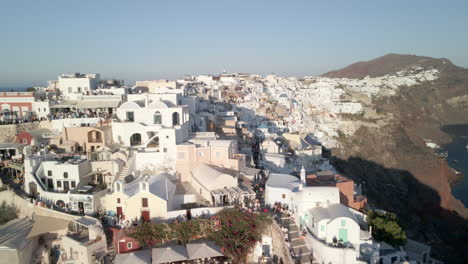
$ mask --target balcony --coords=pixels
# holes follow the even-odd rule
[[[88,139],[88,143],[102,143],[103,142],[102,139],[91,138],[93,139]]]

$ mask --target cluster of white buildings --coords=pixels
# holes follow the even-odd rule
[[[322,263],[384,263],[379,252],[379,243],[373,241],[361,209],[365,206],[367,201],[361,194],[359,185],[337,174],[327,159],[322,156],[322,146],[331,147],[336,146],[335,137],[340,129],[347,135],[355,132],[354,124],[341,119],[340,114],[356,114],[364,111],[363,103],[347,99],[347,92],[352,91],[371,97],[389,94],[397,86],[438,78],[435,70],[423,72],[413,69],[408,73],[399,73],[395,76],[354,80],[319,78],[282,78],[274,75],[224,74],[217,76],[203,75],[176,81],[138,81],[134,87],[125,87],[121,81],[101,79],[99,74],[63,74],[46,88],[37,89],[37,93],[0,93],[0,106],[9,112],[32,113],[40,119],[39,128],[17,134],[17,145],[4,146],[22,154],[23,167],[16,172],[26,193],[35,198],[34,202],[65,212],[92,215],[98,213],[113,224],[124,228],[143,221],[165,221],[184,216],[188,218],[203,214],[212,214],[227,206],[257,207],[259,203],[251,184],[261,182],[261,169],[267,177],[264,196],[266,205],[283,204],[294,214],[297,225],[307,230],[314,256]],[[72,250],[65,258],[90,264]],[[75,229],[83,228],[75,221]],[[93,234],[92,241],[101,241]],[[314,184],[308,184],[309,177]]]

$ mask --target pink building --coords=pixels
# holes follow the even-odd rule
[[[211,139],[194,138],[185,143],[177,145],[177,152],[176,169],[180,176],[181,182],[190,182],[191,180],[190,171],[194,168],[202,164],[209,164],[237,171],[242,170],[245,166],[245,158],[243,154],[238,154],[238,149],[236,140],[221,140],[210,138]]]

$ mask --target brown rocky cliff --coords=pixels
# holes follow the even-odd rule
[[[425,140],[429,139],[440,145],[450,142],[449,136],[440,130],[441,126],[449,124],[468,124],[468,69],[458,67],[445,59],[435,59],[410,55],[390,54],[370,61],[357,63],[340,70],[330,72],[324,75],[328,77],[349,78],[362,78],[366,76],[376,77],[394,73],[403,69],[416,66],[428,69],[436,68],[439,72],[439,79],[408,87],[401,87],[395,96],[374,98],[373,107],[381,114],[393,117],[381,123],[380,127],[375,127],[375,120],[367,120],[372,126],[362,126],[353,136],[347,137],[341,135],[339,140],[343,147],[331,150],[331,155],[335,157],[336,166],[358,182],[363,182],[363,188],[369,197],[369,201],[378,207],[395,212],[399,215],[410,237],[432,244],[435,255],[449,263],[468,263],[468,257],[463,255],[463,247],[468,246],[468,210],[451,195],[451,185],[457,178],[453,170],[430,149],[425,146]],[[366,117],[347,115],[347,119],[366,123]],[[452,237],[447,234],[457,234]]]

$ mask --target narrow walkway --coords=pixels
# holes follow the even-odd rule
[[[288,234],[290,245],[290,249],[291,253],[294,258],[296,264],[304,264],[309,263],[318,264],[318,262],[312,257],[311,252],[307,246],[304,240],[300,235],[300,231],[292,219],[286,215],[283,214],[279,220],[282,227],[288,229]]]

